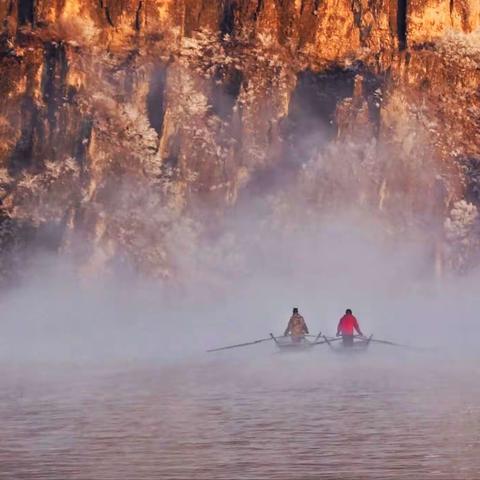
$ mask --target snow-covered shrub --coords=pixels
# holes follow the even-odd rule
[[[445,238],[447,243],[447,261],[454,270],[461,271],[466,271],[472,268],[478,259],[480,251],[480,214],[476,206],[464,200],[455,202],[449,216],[444,223]]]

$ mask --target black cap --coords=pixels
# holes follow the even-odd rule
[[[294,307],[293,310],[293,314],[299,313],[298,312],[298,307]]]

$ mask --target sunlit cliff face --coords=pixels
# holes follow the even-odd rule
[[[477,0],[314,1],[238,0],[211,1],[185,0],[13,0],[0,2],[1,35],[0,124],[2,275],[6,278],[25,261],[24,251],[47,250],[71,255],[83,270],[125,268],[158,277],[179,277],[185,259],[201,244],[213,244],[224,234],[227,222],[252,208],[259,209],[255,219],[281,230],[293,223],[321,224],[333,213],[356,210],[383,223],[387,237],[418,238],[427,245],[438,271],[445,265],[462,270],[474,264],[480,239],[478,211],[480,200],[480,5]]]

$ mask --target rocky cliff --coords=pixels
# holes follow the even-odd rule
[[[184,254],[198,238],[217,230],[225,216],[252,198],[271,198],[290,219],[300,203],[315,222],[326,212],[355,206],[381,218],[389,230],[407,236],[414,231],[427,231],[438,263],[461,269],[473,263],[480,238],[477,206],[480,202],[480,2],[474,0],[0,0],[1,35],[0,40],[0,163],[2,268],[4,276],[16,268],[16,262],[34,247],[72,254],[81,266],[96,268],[122,263],[151,275],[176,275],[178,250]]]

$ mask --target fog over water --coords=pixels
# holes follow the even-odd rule
[[[435,279],[425,245],[385,240],[376,224],[342,220],[320,228],[309,225],[280,235],[242,226],[233,231],[234,241],[219,237],[211,248],[214,257],[201,245],[187,258],[182,259],[182,281],[168,285],[121,274],[114,276],[81,276],[63,260],[40,259],[23,284],[1,296],[2,312],[0,357],[6,363],[52,361],[57,363],[147,360],[151,361],[182,360],[203,354],[207,348],[263,338],[270,332],[282,334],[293,306],[298,306],[312,333],[335,334],[337,321],[346,308],[352,308],[365,334],[418,346],[435,347],[469,355],[476,350],[476,334],[480,332],[478,317],[480,298],[477,294],[478,273]],[[255,346],[244,354],[256,354]]]
[[[180,264],[185,280],[167,286],[127,275],[84,277],[65,261],[40,259],[25,283],[3,295],[0,343],[0,415],[3,423],[0,444],[0,478],[109,480],[113,479],[190,478],[209,479],[395,479],[412,478],[476,480],[479,466],[480,397],[477,275],[435,279],[424,243],[415,241],[393,242],[385,238],[377,225],[348,218],[317,227],[306,224],[290,231],[265,233],[261,224],[241,225],[215,240],[211,251],[200,246]],[[301,354],[279,354],[271,342],[207,355],[205,349],[283,333],[293,305],[299,307],[312,333],[334,334],[338,320],[347,306],[353,309],[365,334],[425,348],[411,351],[372,343],[366,354],[338,355],[323,345]]]

